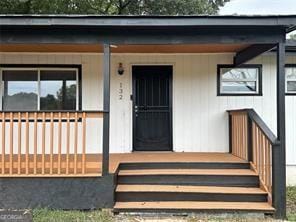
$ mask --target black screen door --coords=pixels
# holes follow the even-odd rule
[[[172,75],[172,66],[166,66],[133,66],[132,70],[133,76],[133,146],[133,150],[138,151],[168,151],[172,150]]]

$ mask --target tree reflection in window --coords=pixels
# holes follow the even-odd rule
[[[242,93],[253,94],[258,93],[258,80],[259,68],[255,67],[248,67],[236,68],[230,67],[220,68],[220,73],[221,77],[220,82],[221,87],[220,89],[222,93]]]
[[[36,110],[38,105],[38,70],[4,70],[2,73],[2,77],[4,85],[3,106],[3,110],[15,111],[16,110]]]
[[[70,70],[42,70],[40,73],[40,110],[76,110],[76,92],[77,88],[76,77],[76,71]]]

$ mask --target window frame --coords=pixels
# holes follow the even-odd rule
[[[262,64],[244,64],[237,67],[231,64],[218,64],[217,67],[217,96],[262,96]],[[255,92],[249,92],[251,93],[242,92],[236,91],[238,92],[232,92],[228,93],[226,92],[222,92],[221,88],[222,84],[221,85],[222,80],[221,69],[223,68],[253,68],[258,69],[258,75],[256,81],[256,87],[259,89]],[[230,81],[228,82],[236,82],[234,81],[228,80]],[[242,80],[238,81],[239,82]]]
[[[34,111],[40,112],[53,111],[81,111],[82,109],[82,85],[81,83],[82,67],[81,65],[73,64],[0,64],[0,97],[0,110],[3,111],[3,100],[4,90],[3,71],[8,70],[32,70],[37,71],[37,95],[38,99],[37,104],[37,110],[31,110]],[[76,109],[74,110],[41,110],[40,107],[40,87],[41,83],[40,78],[40,71],[42,70],[71,70],[76,71],[76,82],[77,86],[76,95]],[[23,110],[18,110],[21,111]]]
[[[287,83],[288,81],[286,73],[286,68],[296,68],[296,64],[286,64],[285,67],[285,95],[290,96],[296,96],[296,91],[288,92],[287,87]],[[294,81],[296,82],[296,78],[295,80],[291,80]]]

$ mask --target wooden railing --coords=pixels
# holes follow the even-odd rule
[[[53,112],[49,111],[29,112],[19,112],[14,111],[10,112],[0,112],[0,118],[1,130],[0,139],[2,148],[1,151],[0,177],[7,176],[54,176],[61,175],[76,176],[88,174],[86,164],[86,136],[87,120],[95,118],[98,119],[103,117],[103,112],[99,111],[65,111]],[[101,144],[96,144],[97,148],[101,147]],[[95,174],[99,174],[100,169],[98,169]]]
[[[261,187],[267,191],[270,203],[274,203],[274,196],[277,195],[276,186],[277,180],[276,175],[276,171],[279,166],[279,162],[276,158],[280,143],[277,138],[270,129],[253,109],[245,109],[241,110],[232,110],[228,111],[229,115],[229,126],[230,146],[230,150],[232,154],[249,161],[254,171],[258,173]]]

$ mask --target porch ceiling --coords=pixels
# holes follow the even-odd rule
[[[248,44],[178,44],[174,45],[118,45],[111,47],[111,52],[114,53],[213,53],[234,52],[238,52],[248,47]],[[80,53],[103,53],[103,46],[98,44],[0,44],[0,52],[31,52],[54,53],[54,52],[61,53],[73,52]]]

